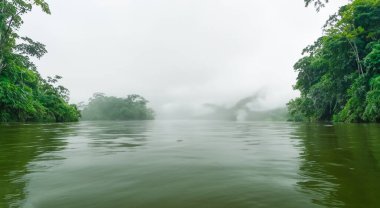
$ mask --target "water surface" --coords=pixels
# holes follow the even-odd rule
[[[84,122],[69,124],[16,124],[0,125],[0,207],[53,208],[78,208],[139,207],[143,208],[160,207],[164,208],[225,207],[243,208],[250,207],[380,207],[380,125],[340,124],[336,125],[318,124],[304,124],[273,122],[230,122],[208,121],[129,121],[127,122]]]

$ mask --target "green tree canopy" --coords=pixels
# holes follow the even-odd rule
[[[41,58],[47,51],[42,43],[37,42],[28,37],[20,37],[17,32],[23,23],[22,16],[32,10],[35,6],[41,8],[45,13],[50,14],[50,10],[48,4],[43,0],[0,0],[0,121],[77,121],[80,115],[75,105],[68,105],[68,90],[62,86],[57,86],[55,82],[62,77],[57,76],[54,78],[43,79],[38,72],[35,65],[30,60],[31,57]]]
[[[380,0],[354,0],[353,2],[341,7],[337,14],[331,16],[324,27],[324,36],[320,37],[315,43],[305,48],[303,52],[305,56],[296,63],[294,68],[298,74],[297,81],[294,88],[301,92],[301,96],[288,104],[289,110],[295,120],[302,118],[309,120],[331,120],[349,122],[380,122],[380,65]]]
[[[82,111],[82,118],[85,120],[150,120],[154,119],[154,114],[153,110],[147,107],[148,101],[144,98],[139,95],[133,94],[129,95],[125,98],[110,97],[106,96],[102,93],[95,93],[92,98],[90,98],[88,105],[86,105]]]

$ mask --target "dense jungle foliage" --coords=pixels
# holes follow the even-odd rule
[[[43,0],[0,0],[0,122],[19,121],[52,121],[56,122],[77,121],[80,115],[75,105],[68,105],[68,90],[62,86],[57,86],[56,83],[62,77],[56,76],[53,78],[43,79],[38,72],[35,65],[31,61],[31,57],[40,58],[47,52],[44,45],[27,37],[21,37],[16,33],[23,23],[22,15],[28,13],[36,6],[43,10],[45,13],[50,14],[49,5]]]
[[[150,120],[154,119],[154,114],[153,110],[147,107],[148,101],[144,98],[138,95],[129,95],[125,98],[109,97],[101,93],[95,93],[92,98],[90,98],[88,105],[84,105],[82,112],[81,112],[83,120]]]
[[[297,81],[294,88],[301,92],[301,97],[291,100],[288,104],[288,108],[293,120],[325,121],[350,122],[380,122],[380,0],[355,0],[340,8],[339,12],[329,18],[324,27],[324,35],[318,39],[315,43],[305,48],[303,52],[306,56],[302,58],[293,66],[298,73]],[[318,10],[323,2],[319,1],[304,0],[308,3],[316,3]]]

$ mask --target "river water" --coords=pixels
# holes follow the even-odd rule
[[[232,122],[210,121],[138,121],[116,122],[84,122],[65,124],[0,124],[0,207],[53,208],[197,208],[303,207],[380,207],[380,125],[349,124],[308,124],[277,122]]]

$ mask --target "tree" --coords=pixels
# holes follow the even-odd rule
[[[144,98],[139,95],[133,94],[129,95],[125,98],[109,97],[102,93],[95,93],[91,99],[90,97],[89,103],[83,107],[82,114],[82,118],[85,120],[150,120],[154,119],[154,114],[153,110],[147,107],[148,101]]]
[[[40,7],[45,13],[50,14],[50,10],[48,4],[43,0],[0,0],[0,51],[0,73],[5,69],[6,65],[4,59],[5,53],[9,53],[13,50],[17,50],[22,54],[27,55],[34,56],[39,58],[43,56],[46,52],[45,46],[39,42],[35,42],[31,39],[27,37],[21,37],[15,32],[19,29],[23,22],[22,15],[27,13],[31,11],[34,5]],[[26,42],[16,45],[15,39],[20,39]]]
[[[314,5],[318,12],[322,7],[323,7],[326,5],[324,4],[329,2],[329,0],[304,0],[306,7],[310,5],[310,4],[314,4]]]
[[[325,35],[320,38],[313,44],[305,48],[303,52],[304,57],[295,64],[294,68],[298,73],[297,81],[294,88],[301,92],[301,97],[291,101],[288,105],[290,113],[295,117],[300,118],[300,114],[307,120],[331,120],[349,122],[379,122],[379,117],[380,109],[378,78],[380,71],[379,59],[380,55],[380,0],[354,0],[353,2],[341,7],[337,14],[331,16],[324,26]]]
[[[62,86],[56,86],[56,82],[62,77],[49,78],[45,81],[39,74],[36,67],[30,60],[31,57],[41,58],[47,51],[42,43],[37,42],[28,37],[21,37],[16,33],[23,23],[22,16],[30,11],[36,6],[42,9],[45,13],[50,14],[50,10],[48,4],[43,0],[0,0],[0,121],[77,121],[80,115],[75,105],[70,105],[67,103],[69,93],[67,89]]]

